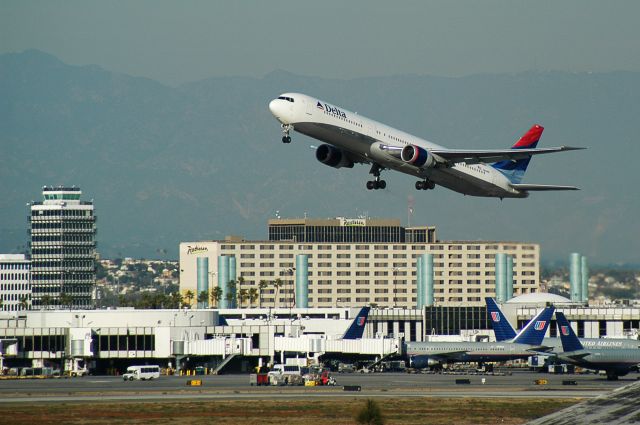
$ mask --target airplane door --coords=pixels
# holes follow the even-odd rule
[[[307,116],[312,116],[313,112],[313,101],[309,100],[311,99],[307,99],[305,100],[306,106],[306,112]]]

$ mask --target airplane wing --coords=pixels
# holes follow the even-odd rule
[[[486,150],[469,150],[447,149],[433,149],[428,151],[435,156],[434,157],[443,159],[445,163],[453,164],[463,162],[468,164],[483,163],[493,163],[501,161],[525,159],[535,155],[559,152],[586,149],[581,147],[575,147],[561,146],[561,147],[518,149]]]
[[[517,184],[511,183],[510,186],[518,190],[523,191],[550,191],[573,190],[581,190],[574,186],[553,185],[531,184]]]

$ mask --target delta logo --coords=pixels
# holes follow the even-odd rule
[[[357,318],[357,325],[361,327],[362,326],[364,326],[365,320],[365,318],[361,316]]]
[[[500,322],[500,316],[499,312],[491,312],[491,317],[494,322]]]
[[[545,325],[546,325],[546,321],[536,321],[534,325],[534,329],[539,331],[540,330],[544,329]]]
[[[569,332],[568,326],[561,326],[561,331],[562,335],[567,336],[569,336],[570,333]]]
[[[321,102],[317,102],[317,108],[325,112],[330,113],[343,118],[346,118],[346,114],[338,108],[325,103],[324,106]]]

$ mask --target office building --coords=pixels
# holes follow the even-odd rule
[[[24,254],[0,254],[0,311],[23,311],[28,309],[31,301],[30,272],[30,262]]]

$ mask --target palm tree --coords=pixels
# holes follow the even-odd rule
[[[263,290],[267,288],[269,285],[269,283],[265,280],[260,280],[259,285],[258,283],[259,291],[259,308],[263,307],[262,306],[262,294]]]
[[[44,309],[48,309],[48,307],[51,303],[51,296],[47,295],[45,295],[41,297],[41,305],[44,306]]]
[[[251,308],[255,302],[258,298],[259,294],[257,289],[254,287],[253,287],[248,290],[249,303],[250,303],[249,307]]]
[[[189,307],[191,308],[192,304],[192,300],[194,299],[195,295],[193,291],[189,290],[185,293],[184,297],[186,300]]]
[[[228,283],[227,288],[228,288],[228,292],[229,293],[225,294],[225,298],[229,303],[231,305],[227,306],[230,308],[234,308],[233,307],[236,291],[236,281],[231,279]]]
[[[206,308],[205,303],[208,301],[209,295],[207,291],[201,291],[199,294],[198,292],[197,301],[199,304],[198,306],[202,308]]]
[[[278,306],[278,302],[279,290],[284,284],[284,282],[279,278],[278,278],[274,280],[273,285],[275,287],[276,293],[276,297],[274,301],[274,307],[276,307]]]
[[[221,288],[217,286],[211,290],[210,296],[211,304],[214,304],[217,308],[219,305],[219,303],[222,298],[223,294],[222,288]]]
[[[245,280],[243,276],[239,276],[237,279],[238,298],[240,301],[240,308],[242,308],[243,301],[239,294],[240,294],[243,288],[242,287],[242,286],[245,282]]]
[[[73,301],[73,297],[69,294],[65,293],[62,293],[59,298],[59,302],[60,304],[63,308],[68,307],[70,311],[72,306]]]
[[[172,308],[180,308],[181,305],[183,301],[183,297],[182,296],[179,292],[175,292],[170,295],[170,303]]]
[[[29,305],[27,296],[22,296],[19,301],[20,301],[20,305],[23,310],[27,310]],[[0,308],[1,306],[1,302],[2,300],[0,298]]]
[[[248,291],[246,288],[243,288],[238,291],[238,298],[240,305],[240,307],[241,309],[245,301],[249,298]]]

